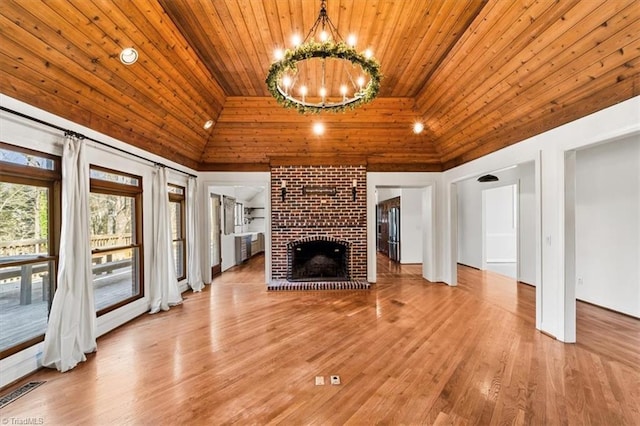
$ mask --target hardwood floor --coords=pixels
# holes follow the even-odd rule
[[[378,257],[378,282],[371,291],[266,292],[263,282],[263,258],[259,257],[218,277],[201,293],[185,293],[185,304],[154,316],[145,315],[99,339],[97,353],[67,374],[44,369],[24,381],[47,380],[43,385],[0,410],[1,420],[36,418],[47,424],[390,424],[640,424],[640,369],[638,359],[640,321],[586,305],[579,307],[579,338],[585,342],[568,346],[534,330],[534,289],[491,273],[460,267],[458,288],[421,280],[420,265],[399,265]],[[314,376],[341,375],[342,385],[314,386]]]

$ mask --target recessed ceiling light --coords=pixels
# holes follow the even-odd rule
[[[132,47],[130,47],[122,50],[120,54],[120,59],[122,63],[126,65],[130,65],[136,62],[138,58],[138,54],[137,50]]]
[[[319,122],[315,123],[314,122],[313,129],[314,134],[318,135],[322,135],[325,131],[325,128],[323,124]]]
[[[203,128],[206,130],[210,129],[213,125],[214,124],[213,120],[209,120],[204,123]]]
[[[415,122],[413,126],[413,132],[417,134],[419,134],[424,130],[424,126],[422,123],[418,122]]]

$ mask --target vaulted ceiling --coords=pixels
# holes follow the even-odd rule
[[[379,98],[359,109],[336,114],[304,115],[279,106],[266,90],[265,79],[275,47],[286,47],[293,33],[305,34],[318,16],[320,0],[1,0],[0,5],[0,92],[197,170],[268,170],[271,164],[365,163],[370,171],[434,171],[445,170],[640,94],[640,7],[637,0],[509,0],[327,0],[327,12],[341,33],[357,33],[359,46],[372,48],[384,74]],[[132,46],[140,52],[140,60],[129,67],[119,62],[120,49]],[[326,134],[315,137],[310,128],[314,121],[325,122]],[[417,136],[411,130],[415,120],[425,123],[425,131]],[[215,125],[206,131],[202,125],[211,118]]]

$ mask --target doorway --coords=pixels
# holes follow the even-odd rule
[[[221,225],[220,227],[221,220],[220,216],[221,212],[221,195],[210,193],[210,216],[209,220],[210,224],[210,252],[211,274],[212,278],[220,274],[221,274]]]
[[[518,282],[537,286],[537,268],[539,257],[537,246],[539,235],[537,209],[536,170],[535,162],[527,162],[490,172],[497,180],[489,182],[483,182],[474,177],[463,179],[451,184],[451,257],[453,261],[450,280],[454,285],[457,281],[456,272],[457,264],[498,273]]]
[[[401,242],[400,225],[400,213],[401,197],[398,196],[378,203],[376,207],[377,215],[376,221],[377,235],[377,251],[383,254],[394,262],[400,262],[400,246]]]
[[[435,197],[433,184],[425,185],[425,177],[418,174],[411,179],[403,178],[399,185],[390,185],[386,182],[392,180],[387,176],[380,176],[378,181],[378,176],[371,176],[368,185],[369,190],[368,215],[371,219],[368,224],[368,282],[376,282],[379,262],[383,260],[397,267],[404,265],[405,269],[410,269],[412,274],[419,274],[425,279],[433,282],[437,281],[436,276],[435,247]],[[394,262],[390,261],[389,256],[384,250],[389,250],[388,235],[384,235],[384,227],[379,227],[380,209],[380,203],[397,197],[399,201],[397,212],[397,227],[400,244],[397,251],[398,261]]]
[[[268,235],[267,231],[268,215],[268,192],[263,185],[208,185],[207,192],[210,202],[208,219],[209,219],[212,277],[223,275],[227,271],[246,262],[252,257],[268,252]],[[269,265],[265,255],[265,270]]]
[[[482,215],[483,219],[482,228],[483,248],[482,269],[492,271],[514,279],[518,279],[518,200],[518,184],[512,184],[482,190]]]

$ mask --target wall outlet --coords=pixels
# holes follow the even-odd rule
[[[317,386],[321,386],[325,385],[325,380],[323,376],[316,376],[315,379],[315,385]]]
[[[330,383],[333,385],[340,385],[341,381],[340,380],[340,376],[336,375],[332,375],[331,377],[330,375]]]

